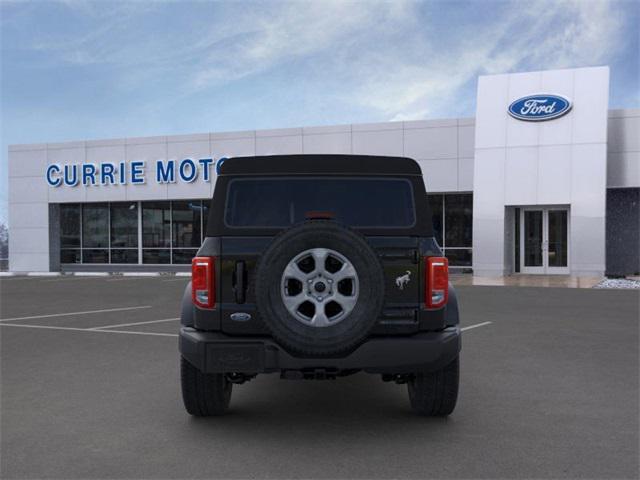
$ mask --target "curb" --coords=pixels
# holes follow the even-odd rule
[[[120,275],[126,277],[151,277],[160,276],[162,272],[123,272],[118,275]]]
[[[81,277],[191,277],[191,272],[0,272],[0,277],[70,277],[74,276]]]
[[[110,273],[108,272],[70,272],[65,275],[76,276],[80,276],[105,277],[110,275]]]

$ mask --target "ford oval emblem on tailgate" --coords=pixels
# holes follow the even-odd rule
[[[245,312],[235,312],[230,315],[230,319],[234,321],[243,322],[249,321],[252,318],[250,314]]]

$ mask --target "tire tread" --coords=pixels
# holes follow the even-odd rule
[[[422,372],[416,373],[414,377],[408,384],[409,396],[412,409],[417,413],[428,416],[446,416],[451,414],[455,408],[457,402],[459,382],[459,356],[450,363],[436,372]]]
[[[232,384],[225,378],[223,374],[209,374],[203,373],[181,356],[181,363],[180,367],[182,394],[184,405],[188,413],[194,416],[208,416],[221,415],[225,413],[229,405],[232,387]]]

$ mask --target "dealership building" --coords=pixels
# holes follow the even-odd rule
[[[223,157],[286,154],[356,154],[412,157],[422,166],[437,238],[452,266],[484,276],[519,274],[568,274],[577,276],[632,275],[640,273],[640,109],[609,110],[609,67],[597,67],[484,76],[478,77],[476,117],[261,130],[9,146],[9,207],[10,241],[9,265],[10,271],[81,271],[184,270],[201,243],[216,177],[216,162]]]

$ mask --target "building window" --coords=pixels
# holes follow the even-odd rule
[[[61,250],[60,255],[62,263],[81,263],[81,210],[80,205],[74,204],[68,205],[61,205],[60,212],[60,246]]]
[[[110,204],[110,245],[111,263],[138,263],[138,206],[137,202],[127,202],[123,203],[114,203]]]
[[[472,247],[472,195],[466,195],[452,194],[444,196],[445,210],[445,223],[446,227],[445,242],[445,247]]]
[[[109,263],[109,210],[107,202],[102,204],[84,204],[82,207],[82,263]]]
[[[138,264],[138,248],[135,249],[111,249],[110,253],[111,255],[111,263],[116,264]]]
[[[60,259],[61,263],[81,263],[81,249],[61,249]]]
[[[444,254],[449,260],[449,264],[453,267],[470,268],[472,264],[472,224],[473,198],[472,194],[437,194],[427,195],[432,211],[434,234],[437,241],[442,248]]]
[[[160,264],[167,264],[171,262],[170,258],[171,236],[171,203],[167,201],[165,202],[146,202],[142,204],[142,229],[143,263]]]
[[[446,248],[445,251],[445,256],[448,258],[450,266],[455,267],[460,267],[471,268],[472,264],[472,249],[454,248]]]
[[[443,195],[428,195],[428,200],[431,208],[433,229],[436,240],[439,245],[443,246],[443,227],[444,223],[443,210]]]
[[[83,249],[82,254],[82,263],[88,264],[91,263],[98,263],[100,264],[109,263],[109,256],[108,249]]]
[[[126,202],[74,204],[60,204],[60,261],[65,264],[72,263],[95,264],[105,263],[118,264],[189,264],[203,241],[203,232],[206,225],[207,208],[202,200],[186,200],[180,201]]]
[[[206,235],[207,227],[207,223],[209,215],[209,207],[210,201],[208,200],[203,200],[202,202],[201,200],[201,204],[202,232],[202,236],[203,240]]]
[[[122,202],[106,203],[60,204],[60,263],[111,264],[189,264],[200,246],[206,231],[209,205],[209,200],[186,200],[180,201]],[[472,194],[436,194],[429,196],[435,237],[453,267],[472,267]],[[138,226],[141,222],[140,232]]]
[[[195,255],[201,244],[202,234],[201,235],[202,223],[202,201],[176,201],[172,202],[172,263],[179,264],[191,263],[191,260]]]

